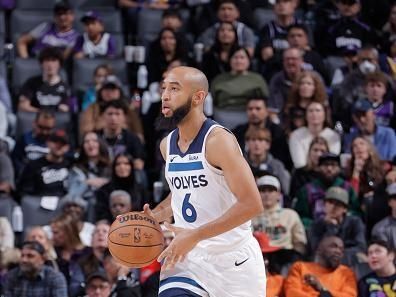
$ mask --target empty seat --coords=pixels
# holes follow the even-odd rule
[[[123,56],[124,48],[124,38],[122,34],[112,34],[115,40],[116,50],[116,56],[119,57]]]
[[[258,8],[256,8],[253,13],[254,21],[258,30],[261,30],[266,24],[275,19],[275,17],[274,13],[272,9]]]
[[[139,12],[138,19],[138,31],[137,33],[138,39],[142,44],[146,46],[156,38],[158,34],[161,29],[162,11],[158,10],[148,9],[143,9]]]
[[[116,10],[100,10],[96,9],[97,12],[100,16],[103,21],[105,29],[105,31],[112,33],[122,33],[122,25],[120,12]],[[84,30],[84,25],[80,21],[81,18],[88,9],[83,11],[81,10],[76,11],[76,18],[75,27],[78,31],[83,32]]]
[[[12,214],[13,208],[17,205],[15,201],[9,195],[5,194],[0,194],[0,217],[7,217],[11,224],[12,220]]]
[[[237,126],[237,125],[242,124],[247,122],[247,116],[246,111],[225,110],[223,109],[214,108],[214,113],[213,117],[215,121],[216,121],[220,124],[231,130]]]
[[[110,64],[116,76],[120,79],[123,84],[128,84],[127,77],[127,67],[126,63],[124,59],[74,59],[73,66],[73,88],[75,91],[84,90],[93,83],[93,74],[96,67],[102,64]]]
[[[53,15],[51,10],[24,10],[16,9],[12,12],[11,19],[11,25],[10,23],[12,35],[11,37],[13,42],[15,43],[17,39],[22,33],[26,33],[30,31],[35,27],[41,23],[46,22],[51,22],[53,19]]]
[[[0,60],[0,76],[7,81],[7,68],[5,62],[6,61]]]
[[[57,210],[51,210],[45,209],[41,207],[41,197],[35,196],[31,196],[27,195],[22,198],[21,202],[21,206],[23,214],[24,231],[25,229],[31,226],[40,225],[48,225],[53,217],[57,214]]]
[[[108,0],[70,0],[71,5],[76,8],[85,8],[89,9],[96,8],[104,8],[108,9],[111,8],[115,8],[115,6],[114,1]]]
[[[4,11],[1,11],[0,9],[0,34],[3,34],[1,35],[5,34],[5,20]]]
[[[42,10],[52,10],[56,2],[59,2],[55,0],[17,0],[16,3],[16,8],[19,9],[23,9]]]
[[[41,71],[41,69],[39,63],[37,59],[28,59],[16,58],[13,65],[12,78],[12,87],[15,94],[18,94],[20,89],[26,80],[31,77],[36,75],[40,75]]]

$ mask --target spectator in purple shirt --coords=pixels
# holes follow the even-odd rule
[[[54,14],[54,22],[45,22],[40,24],[29,32],[21,35],[17,42],[18,55],[22,58],[27,58],[30,56],[29,51],[29,47],[32,46],[32,50],[31,54],[35,56],[43,49],[50,46],[59,48],[63,50],[71,46],[73,46],[79,34],[73,27],[74,17],[74,13],[71,6],[66,2],[60,2],[55,5],[53,10]]]
[[[110,58],[114,57],[116,53],[114,37],[109,34],[111,33],[105,32],[104,24],[102,20],[98,13],[94,11],[87,11],[81,19],[81,22],[84,23],[84,28],[85,32],[80,36],[78,37],[74,46],[70,51],[72,51],[75,58],[88,58],[105,57]],[[67,50],[66,55],[69,55],[69,50]]]

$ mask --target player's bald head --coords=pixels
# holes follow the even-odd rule
[[[209,89],[209,84],[207,79],[204,73],[198,69],[193,67],[184,66],[180,66],[174,68],[168,72],[165,79],[168,77],[172,77],[174,76],[182,81],[188,83],[191,87],[193,92],[194,91],[203,91],[207,94]]]

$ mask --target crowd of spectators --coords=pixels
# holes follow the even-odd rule
[[[169,131],[155,125],[160,110],[160,83],[167,70],[180,65],[196,66],[208,76],[210,92],[206,100],[205,113],[233,132],[255,177],[265,211],[252,221],[252,230],[261,247],[267,270],[267,296],[373,297],[396,296],[396,114],[396,2],[389,0],[268,0],[261,1],[209,0],[117,0],[105,8],[122,14],[122,43],[106,26],[103,8],[93,0],[90,7],[77,13],[75,0],[53,2],[53,21],[45,21],[14,38],[10,30],[0,37],[14,46],[16,58],[6,60],[8,73],[0,74],[0,296],[71,296],[125,296],[148,297],[157,296],[160,264],[156,262],[140,269],[130,269],[119,264],[107,250],[107,237],[111,222],[120,214],[131,211],[140,211],[145,203],[155,206],[168,192],[158,143]],[[41,72],[26,73],[27,80],[20,86],[11,85],[15,61],[37,60]],[[141,38],[142,24],[138,17],[145,12],[162,15],[153,38]],[[89,85],[77,88],[74,66],[96,60],[107,61],[93,66]],[[0,1],[9,26],[20,2]],[[128,79],[122,78],[116,67],[116,60],[123,60]],[[136,61],[127,60],[127,51],[134,47]],[[165,232],[167,241],[172,240],[172,234]],[[144,47],[143,57],[136,58]]]

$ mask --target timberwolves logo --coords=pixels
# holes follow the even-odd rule
[[[134,228],[134,243],[140,243],[141,239],[141,233],[140,228]]]

